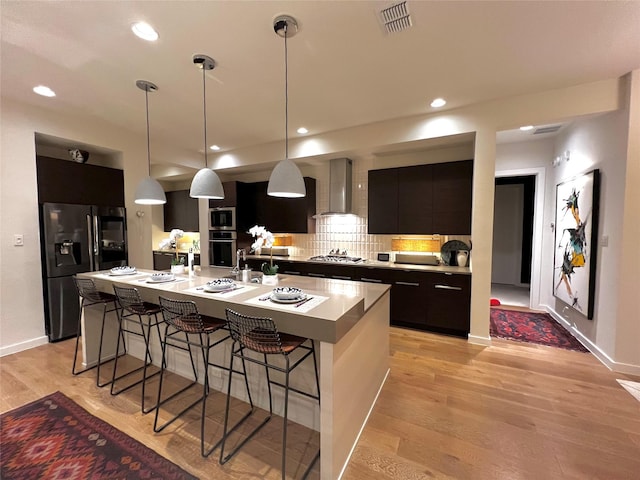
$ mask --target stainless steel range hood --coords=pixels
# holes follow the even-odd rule
[[[347,158],[339,158],[330,160],[329,211],[321,213],[321,216],[338,215],[352,214],[352,160]]]

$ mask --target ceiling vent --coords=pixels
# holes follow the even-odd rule
[[[563,125],[555,125],[553,126],[541,127],[536,129],[533,133],[533,135],[551,133],[557,132],[561,127]]]
[[[391,6],[380,11],[380,17],[385,29],[387,33],[396,33],[407,29],[412,26],[412,23],[410,15],[408,11],[407,2],[403,1],[392,5]]]

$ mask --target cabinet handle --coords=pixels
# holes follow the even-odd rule
[[[348,276],[332,275],[332,278],[335,279],[351,280],[351,277]]]
[[[434,288],[439,289],[452,290],[461,291],[462,289],[462,287],[451,286],[447,285],[436,284]]]
[[[376,279],[374,279],[363,277],[359,280],[363,282],[378,283],[382,283],[382,280]]]
[[[316,277],[323,278],[326,276],[324,274],[312,273],[307,274],[312,277]]]
[[[285,271],[282,273],[286,274],[295,275],[301,275],[301,272],[295,271]]]
[[[420,285],[419,283],[411,282],[396,281],[395,284],[397,285],[412,286],[419,287]]]

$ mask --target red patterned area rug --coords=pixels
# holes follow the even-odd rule
[[[491,307],[490,312],[490,336],[556,347],[583,352],[589,351],[562,326],[555,321],[548,313],[529,312]]]
[[[60,392],[48,396],[1,415],[0,420],[1,427],[0,476],[3,480],[16,479],[32,480],[36,479],[95,480],[118,479],[172,480],[197,479],[181,468],[132,438],[91,414]]]

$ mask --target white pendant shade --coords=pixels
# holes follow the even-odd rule
[[[214,171],[208,168],[203,168],[197,172],[192,181],[190,192],[190,196],[194,198],[223,199],[224,197],[224,190],[220,179]]]
[[[162,187],[158,181],[148,176],[141,181],[136,189],[135,198],[135,204],[153,205],[157,205],[166,203],[166,196]]]
[[[307,194],[303,178],[301,172],[295,163],[288,159],[284,159],[278,163],[272,172],[269,180],[267,193],[271,196],[293,198],[303,197]]]

